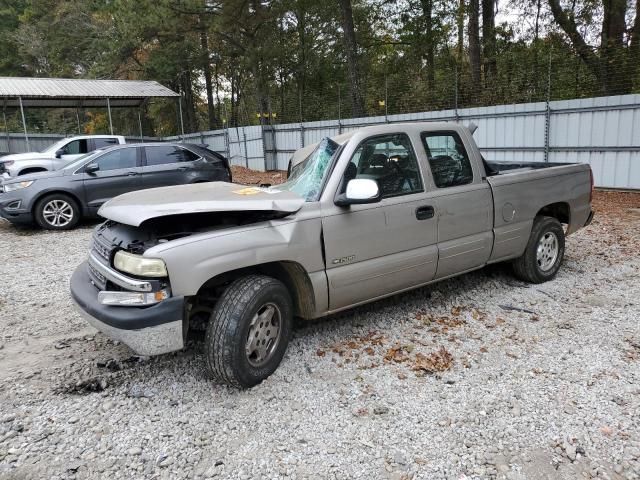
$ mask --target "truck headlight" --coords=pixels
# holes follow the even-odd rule
[[[26,188],[30,186],[35,182],[33,181],[24,181],[20,182],[10,183],[5,183],[4,186],[4,191],[6,192],[10,192],[21,189]]]
[[[114,255],[114,265],[116,269],[136,276],[147,277],[167,277],[168,273],[163,259],[149,258],[139,255],[133,254],[120,250]]]

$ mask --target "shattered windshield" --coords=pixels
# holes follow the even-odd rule
[[[328,138],[324,138],[318,145],[318,147],[303,161],[293,166],[286,182],[275,187],[279,190],[285,190],[294,192],[302,196],[308,202],[318,201],[323,183],[332,160],[340,145]]]

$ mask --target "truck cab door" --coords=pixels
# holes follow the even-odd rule
[[[84,155],[89,152],[89,141],[86,139],[77,139],[68,143],[57,151],[52,162],[53,164],[52,169],[55,170],[60,169],[72,161]]]
[[[437,263],[437,229],[433,206],[426,199],[423,177],[415,153],[414,145],[407,133],[394,133],[369,137],[359,144],[343,169],[342,180],[337,193],[343,193],[349,180],[367,178],[377,181],[383,197],[378,203],[340,207],[332,203],[323,203],[322,220],[329,294],[329,310],[337,310],[429,282],[434,277]]]
[[[140,158],[140,147],[125,147],[105,152],[88,165],[97,164],[98,169],[94,171],[86,171],[82,172],[84,186],[85,198],[87,206],[91,212],[97,212],[100,206],[110,199],[127,192],[142,189]],[[84,170],[89,170],[87,165]]]
[[[482,177],[482,172],[478,164],[479,158],[470,158],[469,152],[476,151],[466,147],[458,131],[450,131],[431,131],[421,133],[422,147],[426,153],[433,183],[432,198],[437,208],[438,254],[438,264],[436,278],[441,278],[456,274],[482,266],[488,261],[493,245],[493,200],[489,184]]]

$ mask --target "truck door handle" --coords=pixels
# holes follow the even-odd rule
[[[415,213],[418,220],[424,220],[429,219],[434,217],[434,208],[431,206],[421,206],[416,209]]]
[[[137,176],[138,174],[138,172],[132,171],[131,171],[126,174],[129,176]]]

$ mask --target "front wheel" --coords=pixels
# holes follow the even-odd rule
[[[559,221],[552,217],[540,216],[535,218],[529,240],[524,254],[513,262],[514,273],[522,280],[532,283],[543,283],[555,277],[563,260],[565,248],[565,237],[563,228]]]
[[[279,281],[270,277],[258,275],[250,275],[236,280],[229,285],[218,300],[210,318],[205,340],[205,356],[208,370],[215,379],[235,387],[248,388],[257,385],[273,373],[279,365],[287,348],[291,330],[293,311],[291,297],[286,287]]]
[[[68,230],[74,228],[78,223],[80,219],[80,209],[76,201],[68,195],[55,193],[46,196],[38,201],[34,209],[34,217],[39,226],[45,229],[52,230]]]

